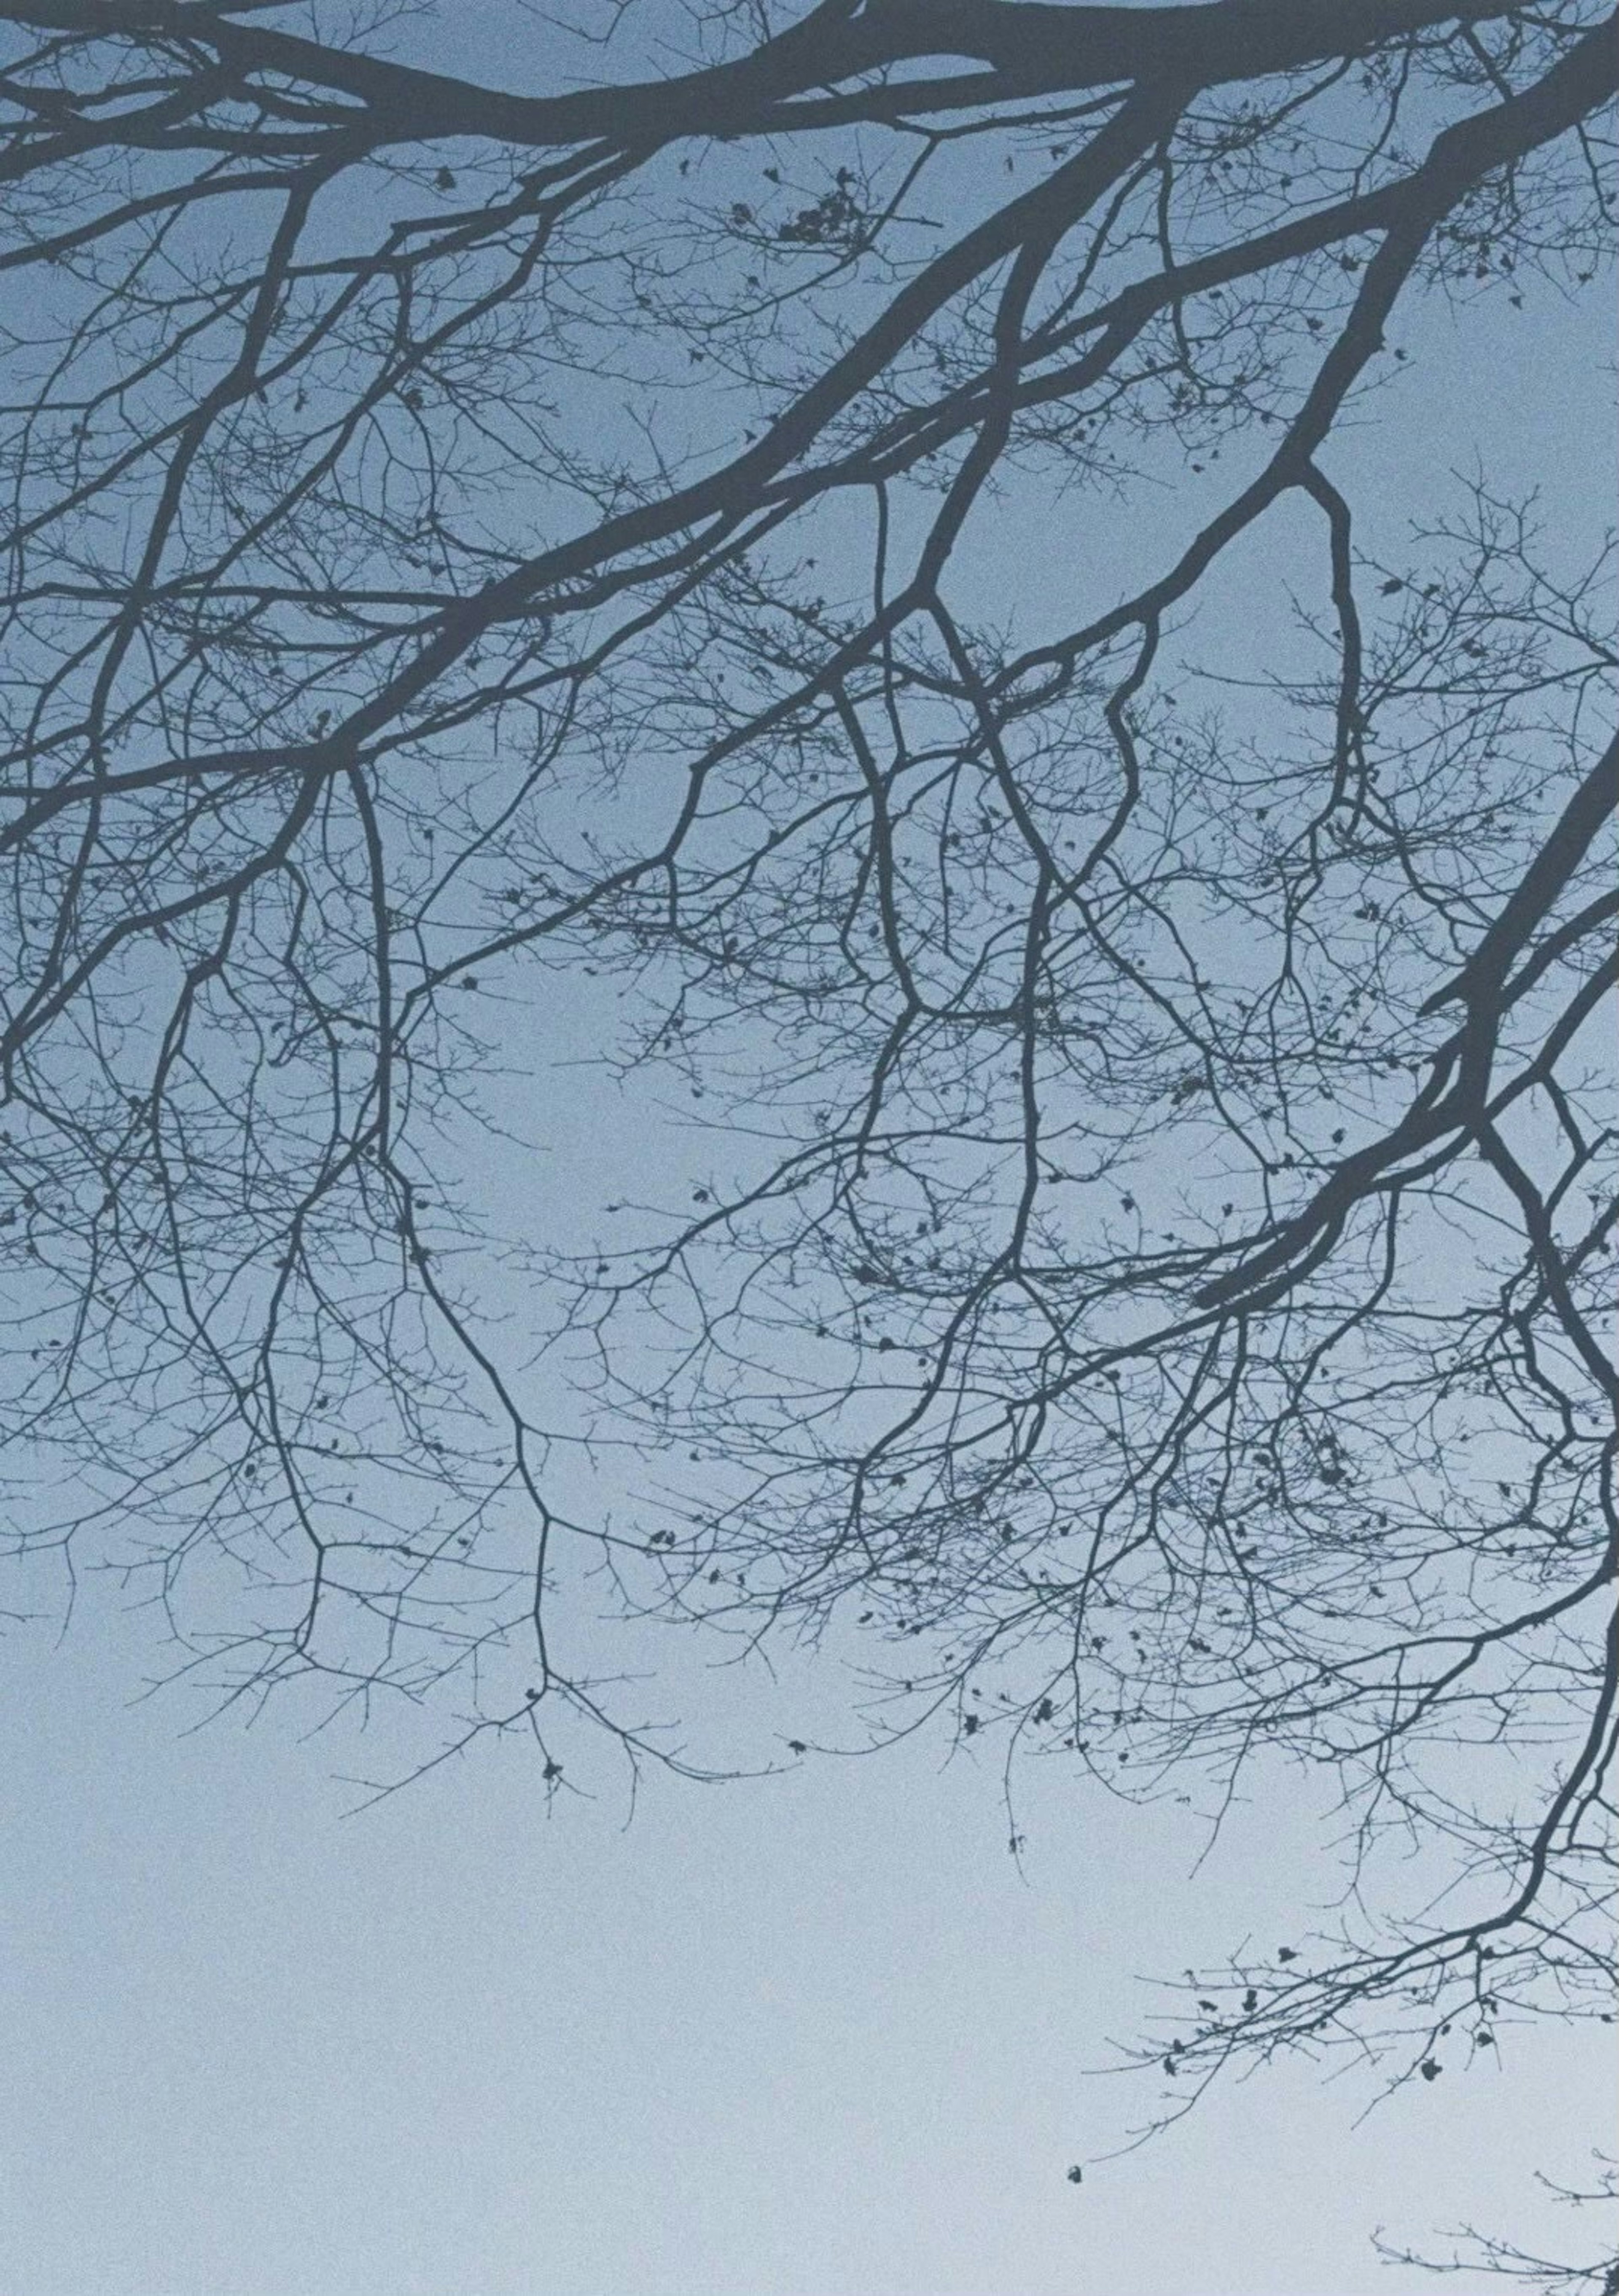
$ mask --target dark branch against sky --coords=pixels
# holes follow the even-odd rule
[[[385,1791],[487,1741],[527,1746],[553,1805],[603,1760],[708,1775],[920,1738],[994,1757],[1015,1855],[1031,1760],[1127,1804],[1177,1796],[1214,1821],[1247,1780],[1331,1779],[1352,1895],[1281,1953],[1222,1941],[1142,2057],[1171,2121],[1227,2067],[1299,2054],[1430,2087],[1531,2019],[1608,2015],[1615,1377],[1601,1324],[1613,1255],[1614,671],[1608,546],[1542,497],[1600,491],[1582,365],[1611,254],[1614,23],[1586,4],[1445,9],[1403,0],[1075,9],[1022,0],[603,12],[590,19],[69,4],[2,7],[6,524],[0,835],[11,955],[0,1033],[0,1262],[20,1608],[105,1573],[164,1622],[175,1676],[245,1711],[284,1696],[396,1733],[425,1712],[439,1736],[386,1763]],[[703,1751],[630,1674],[671,1626],[724,1653],[822,1647],[847,1702],[777,1745]],[[1541,381],[1531,433],[1503,444],[1490,406],[1527,368]]]

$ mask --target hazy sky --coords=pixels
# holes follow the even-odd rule
[[[1190,1833],[1086,1795],[1055,1768],[1030,1801],[1027,1879],[1005,1854],[993,1766],[920,1751],[711,1790],[655,1784],[627,1831],[622,1801],[563,1805],[547,1823],[533,1763],[495,1756],[456,1767],[358,1818],[330,1769],[356,1765],[353,1745],[296,1743],[277,1726],[180,1736],[175,1700],[133,1706],[132,1640],[85,1623],[63,1649],[13,1636],[4,1681],[7,2128],[0,2276],[6,2296],[1353,2296],[1443,2284],[1376,2266],[1367,2239],[1375,2222],[1422,2234],[1438,2214],[1567,2237],[1533,2192],[1534,2162],[1578,2170],[1604,2121],[1599,2064],[1514,2035],[1488,2068],[1401,2094],[1356,2128],[1366,2088],[1283,2070],[1231,2092],[1157,2146],[1066,2182],[1068,2161],[1106,2149],[1149,2098],[1130,2081],[1084,2077],[1149,2005],[1132,1979],[1272,1927],[1275,1906],[1333,1885],[1273,1805],[1240,1818],[1223,1853],[1192,1881]]]
[[[1282,1937],[1339,1885],[1314,1815],[1284,1796],[1239,1811],[1214,1856],[1185,1812],[1123,1808],[1052,1764],[1026,1785],[1025,1870],[1008,1857],[997,1763],[930,1743],[710,1789],[654,1779],[628,1824],[622,1792],[545,1803],[533,1759],[495,1747],[358,1816],[346,1775],[397,1770],[399,1747],[347,1727],[299,1742],[292,1711],[202,1729],[186,1693],[139,1693],[164,1666],[156,1626],[93,1587],[60,1646],[52,1624],[8,1629],[3,1644],[4,2070],[9,2106],[0,2204],[0,2296],[1351,2296],[1468,2285],[1378,2266],[1368,2239],[1377,2223],[1413,2242],[1468,2217],[1531,2243],[1580,2248],[1582,2229],[1535,2192],[1533,2168],[1578,2177],[1607,2122],[1600,2053],[1503,2030],[1498,2060],[1397,2095],[1362,2120],[1373,2089],[1286,2067],[1225,2093],[1157,2145],[1066,2181],[1067,2163],[1107,2152],[1150,2107],[1152,2090],[1091,2074],[1153,2005],[1137,1980]],[[1498,320],[1427,318],[1411,371],[1335,466],[1376,469],[1385,543],[1437,462],[1549,475],[1548,515],[1573,533],[1590,519],[1607,381],[1597,343],[1544,297],[1503,354]],[[799,1684],[695,1673],[698,1655],[672,1644],[676,1681],[658,1703],[707,1711],[738,1753],[777,1757]]]

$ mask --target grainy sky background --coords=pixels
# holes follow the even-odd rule
[[[1248,1810],[1196,1881],[1190,1829],[1079,1795],[1058,1772],[1030,1798],[1026,1879],[1005,1853],[993,1768],[920,1750],[712,1790],[654,1785],[626,1830],[622,1802],[564,1803],[547,1823],[533,1763],[497,1757],[459,1767],[356,1819],[329,1771],[356,1763],[352,1745],[221,1727],[181,1738],[173,1699],[133,1707],[135,1641],[83,1628],[58,1652],[42,1636],[10,1642],[4,1686],[6,2134],[0,2283],[11,2296],[1344,2296],[1450,2286],[1377,2265],[1367,2235],[1378,2220],[1411,2234],[1460,2217],[1579,2242],[1534,2195],[1533,2163],[1578,2171],[1606,2122],[1599,2060],[1509,2033],[1498,2065],[1403,2091],[1357,2128],[1366,2087],[1285,2070],[1226,2095],[1157,2146],[1066,2182],[1067,2162],[1116,2143],[1149,2092],[1085,2074],[1149,2005],[1133,1980],[1239,1939],[1332,1887],[1333,1873],[1280,1809]]]
[[[292,1710],[189,1733],[203,1710],[182,1691],[140,1696],[165,1665],[153,1618],[126,1615],[108,1586],[90,1587],[60,1646],[53,1623],[9,1629],[3,1648],[5,2134],[0,2151],[0,2289],[5,2296],[1344,2296],[1449,2286],[1376,2263],[1368,2235],[1378,2222],[1415,2241],[1468,2217],[1531,2241],[1581,2247],[1581,2228],[1534,2192],[1535,2166],[1577,2177],[1607,2120],[1599,2052],[1503,2030],[1500,2059],[1364,2111],[1375,2092],[1352,2074],[1328,2087],[1296,2067],[1226,2092],[1157,2146],[1065,2180],[1068,2162],[1109,2152],[1149,2105],[1149,2091],[1090,2074],[1153,2006],[1139,1979],[1286,1935],[1338,1886],[1321,1820],[1288,1792],[1239,1810],[1213,1857],[1186,1812],[1122,1808],[1052,1764],[1025,1788],[1026,1869],[1008,1857],[997,1765],[930,1743],[710,1789],[654,1780],[632,1820],[613,1785],[546,1809],[534,1760],[494,1749],[356,1816],[348,1776],[396,1772],[402,1749],[344,1725],[300,1742]],[[1498,310],[1406,328],[1412,362],[1331,466],[1361,480],[1367,548],[1397,548],[1406,511],[1445,466],[1544,483],[1547,521],[1578,558],[1606,507],[1607,345],[1543,292],[1505,338]],[[777,1759],[798,1696],[830,1712],[836,1686],[700,1671],[699,1652],[671,1642],[672,1681],[648,1702],[705,1718],[715,1746],[741,1760]],[[493,78],[519,20],[488,0],[453,12],[457,64]],[[568,1086],[574,1146],[624,1118],[576,1075]],[[1243,563],[1234,559],[1221,613],[1244,619]],[[556,1190],[566,1154],[534,1183]]]

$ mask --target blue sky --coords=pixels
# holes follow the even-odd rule
[[[1148,2092],[1092,2073],[1153,2007],[1141,1981],[1277,1935],[1339,1886],[1326,1821],[1296,1782],[1238,1811],[1214,1852],[1188,1813],[1125,1809],[1050,1764],[1026,1786],[1024,1866],[1009,1858],[997,1764],[933,1742],[707,1788],[654,1778],[631,1816],[611,1775],[547,1805],[532,1759],[490,1748],[357,1815],[352,1775],[395,1775],[417,1742],[344,1723],[304,1737],[291,1706],[245,1731],[178,1689],[143,1694],[166,1665],[154,1616],[124,1611],[108,1583],[88,1587],[61,1641],[53,1620],[6,1629],[0,1686],[4,1795],[3,2055],[12,2110],[0,2175],[0,2296],[1361,2296],[1435,2284],[1373,2259],[1374,2225],[1416,2242],[1467,2218],[1555,2249],[1582,2238],[1533,2186],[1534,2167],[1577,2178],[1607,2121],[1606,2052],[1503,2031],[1500,2060],[1365,2112],[1374,2088],[1287,2066],[1222,2095],[1147,2151],[1105,2161],[1149,2105]],[[1503,342],[1498,309],[1411,325],[1412,364],[1332,463],[1368,485],[1366,549],[1398,548],[1410,505],[1444,466],[1543,482],[1547,521],[1579,557],[1606,490],[1607,342],[1544,292]],[[707,1668],[705,1653],[671,1643],[658,1706],[702,1718],[739,1763],[777,1759],[799,1702],[836,1703],[828,1677]],[[1270,538],[1234,558],[1211,639],[1239,634]],[[572,1081],[576,1157],[606,1117]],[[492,73],[494,8],[461,27]],[[531,1182],[555,1210],[566,1155]],[[1166,500],[1158,544],[1192,515]]]
[[[1531,2183],[1536,2161],[1577,2173],[1603,2124],[1599,2058],[1510,2036],[1500,2064],[1398,2095],[1357,2128],[1367,2088],[1285,2069],[1225,2095],[1157,2145],[1067,2182],[1067,2166],[1116,2144],[1147,2096],[1130,2081],[1085,2077],[1150,2005],[1136,1980],[1296,1908],[1335,1878],[1282,1808],[1247,1811],[1198,1878],[1191,1828],[1079,1796],[1057,1771],[1034,1791],[1026,1875],[1005,1855],[993,1767],[920,1749],[709,1790],[655,1782],[627,1828],[622,1798],[561,1803],[548,1820],[532,1764],[496,1757],[459,1766],[360,1817],[330,1770],[354,1763],[353,1745],[295,1742],[282,1726],[179,1735],[184,1702],[138,1702],[137,1638],[85,1616],[64,1648],[12,1639],[5,1677],[4,2060],[12,2103],[0,2213],[0,2288],[14,2296],[1390,2296],[1434,2284],[1376,2264],[1367,2237],[1379,2220],[1409,2235],[1460,2218],[1567,2239]]]

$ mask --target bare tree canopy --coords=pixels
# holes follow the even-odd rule
[[[1328,1778],[1361,1882],[1338,1930],[1192,1980],[1158,2062],[1168,2110],[1241,2055],[1355,2050],[1430,2082],[1525,2013],[1608,2015],[1615,1374],[1599,1324],[1619,1216],[1603,1005],[1614,985],[1615,668],[1608,573],[1485,471],[1411,502],[1398,557],[1364,504],[1427,313],[1602,293],[1610,240],[1614,27],[1585,1],[1229,0],[1160,7],[890,0],[580,10],[585,45],[511,12],[509,85],[483,86],[398,11],[210,0],[3,4],[5,1006],[0,1219],[11,1534],[23,1568],[117,1570],[228,1701],[315,1677],[339,1702],[428,1702],[453,1736],[532,1731],[550,1781],[602,1729],[636,1759],[688,1760],[617,1689],[609,1602],[744,1637],[855,1638],[872,1740],[929,1725],[1003,1757],[1060,1755],[1122,1795],[1222,1794],[1244,1771]],[[591,1147],[514,1167],[579,1092],[625,1189],[596,1213]],[[582,1507],[593,1440],[644,1462],[638,1508]],[[487,1201],[494,1136],[552,1225]],[[1419,1902],[1378,1861],[1385,1835],[1427,1850]],[[1465,460],[1468,410],[1451,370],[1432,386]]]

